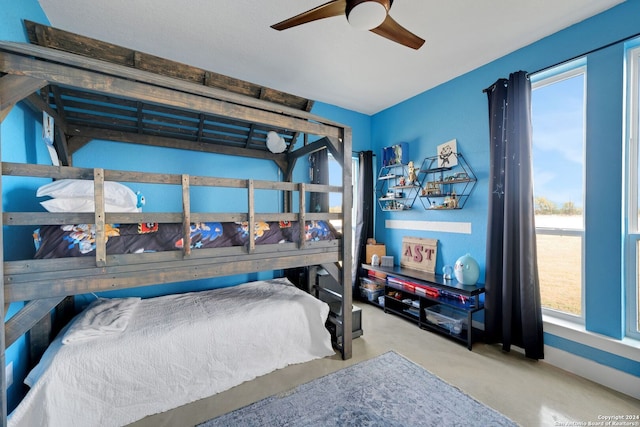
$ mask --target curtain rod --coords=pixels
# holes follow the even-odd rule
[[[621,43],[640,36],[640,32],[632,35],[617,40],[575,56],[569,59],[561,61],[555,64],[545,67],[533,72],[528,73],[529,76],[555,67],[574,60],[605,49],[617,44]]]
[[[598,47],[573,57],[559,62],[542,68],[533,72],[526,73],[528,77],[529,76],[542,72],[572,61],[607,48],[612,46],[626,41],[640,36],[640,32],[632,35],[625,37],[609,43],[605,45]],[[486,93],[490,91],[495,87],[495,83],[483,90],[483,93]]]
[[[489,93],[488,92],[493,90],[496,86],[497,82],[490,85],[490,86],[482,90],[484,91],[481,92],[485,93]],[[502,79],[498,79],[498,81],[501,80],[508,80],[503,78]]]

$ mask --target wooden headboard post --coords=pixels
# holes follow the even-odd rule
[[[105,211],[104,188],[104,170],[97,167],[94,171],[94,194],[95,218],[94,222],[96,230],[96,267],[102,267],[106,266],[106,252]]]
[[[351,238],[344,238],[342,251],[343,255],[341,274],[337,283],[343,284],[343,296],[342,307],[343,319],[342,350],[344,359],[352,357],[352,339],[351,334],[346,332],[354,330],[352,329],[353,317],[352,319],[353,288],[354,286],[352,277],[353,259],[352,252],[353,242]],[[351,180],[352,178],[352,164],[351,160],[352,146],[352,132],[350,127],[343,127],[341,138],[342,145],[338,147],[338,141],[332,138],[328,138],[333,149],[337,151],[341,150],[341,158],[343,171],[342,176],[343,180],[342,185],[342,208],[343,234],[349,236],[352,229],[353,189]]]
[[[184,174],[182,176],[182,196],[183,218],[183,256],[188,258],[191,254],[191,219],[190,196],[190,180],[188,175]]]

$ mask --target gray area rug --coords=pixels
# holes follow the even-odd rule
[[[380,356],[351,366],[297,387],[285,393],[273,396],[203,423],[199,427],[236,426],[405,426],[518,426],[513,421],[481,403],[395,352],[389,352]]]

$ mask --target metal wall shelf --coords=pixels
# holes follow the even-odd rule
[[[419,196],[423,207],[427,210],[447,210],[462,209],[466,203],[476,184],[477,179],[473,171],[462,154],[463,153],[456,153],[457,161],[457,165],[450,167],[438,167],[438,156],[425,158],[420,169],[421,182],[422,188]]]

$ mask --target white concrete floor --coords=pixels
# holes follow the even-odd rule
[[[180,426],[191,426],[309,381],[350,365],[392,350],[421,365],[434,374],[525,427],[542,426],[583,425],[600,421],[599,415],[640,415],[640,401],[554,367],[542,361],[538,362],[527,359],[517,351],[503,352],[499,346],[476,343],[470,352],[465,345],[419,328],[414,324],[365,303],[358,303],[362,310],[363,336],[353,341],[353,358],[343,361],[339,355],[285,368],[238,386],[225,392],[164,413],[148,417],[133,424],[137,427]],[[468,425],[474,425],[471,415]]]

